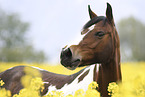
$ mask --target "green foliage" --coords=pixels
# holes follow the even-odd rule
[[[120,38],[121,46],[122,57],[124,58],[121,58],[125,61],[145,61],[145,42],[144,44],[145,40],[145,26],[142,22],[138,20],[133,17],[128,17],[130,18],[122,19],[118,24],[118,29]]]
[[[30,41],[31,40],[27,38],[27,32],[29,28],[29,23],[21,21],[20,17],[17,14],[13,13],[6,14],[5,12],[0,9],[0,61],[9,62],[42,62],[46,60],[46,57],[42,51],[36,51],[33,47]]]

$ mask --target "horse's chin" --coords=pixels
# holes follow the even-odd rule
[[[79,58],[78,60],[76,60],[72,62],[69,63],[68,61],[69,64],[62,64],[64,67],[70,70],[74,70],[78,67],[79,67],[80,62]]]
[[[102,64],[99,62],[90,62],[92,63],[88,62],[90,63],[79,62],[81,63],[77,66],[80,67],[88,66],[96,64]]]
[[[70,70],[74,70],[78,67],[65,67]]]

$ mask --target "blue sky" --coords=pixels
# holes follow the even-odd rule
[[[125,18],[130,16],[134,16],[135,17],[144,23],[145,23],[145,11],[144,13],[145,8],[144,3],[145,5],[145,0],[0,0],[0,7],[8,13],[18,13],[23,21],[29,22],[30,24],[30,28],[28,32],[27,33],[30,38],[31,38],[30,43],[32,43],[36,49],[41,50],[42,50],[47,54],[49,58],[48,63],[59,63],[59,58],[61,50],[61,48],[65,46],[66,45],[76,44],[80,41],[82,37],[80,34],[81,30],[83,26],[89,19],[88,11],[87,7],[89,3],[90,4],[93,11],[98,15],[105,15],[106,7],[106,2],[108,2],[112,5],[115,22],[117,23],[120,19]]]

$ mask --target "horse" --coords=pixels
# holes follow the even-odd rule
[[[94,75],[94,81],[96,81],[99,85],[98,91],[101,93],[102,97],[109,97],[107,90],[108,84],[112,82],[121,82],[122,78],[121,72],[120,57],[120,42],[119,38],[115,25],[113,17],[112,8],[110,4],[108,3],[107,2],[106,16],[98,16],[91,10],[90,6],[88,6],[90,19],[84,26],[81,33],[83,35],[85,35],[78,45],[72,45],[69,47],[64,49],[61,53],[61,64],[67,68],[72,70],[78,67],[87,66],[93,64],[99,64],[97,72]]]
[[[60,57],[61,61],[61,64],[65,67],[72,70],[76,69],[77,67],[88,66],[76,73],[71,75],[67,75],[57,74],[51,72],[35,67],[29,67],[38,70],[44,83],[44,87],[43,91],[41,91],[40,95],[46,95],[52,91],[54,90],[59,91],[63,91],[65,95],[75,93],[75,91],[79,89],[84,89],[85,91],[88,87],[88,86],[92,81],[96,81],[99,85],[98,89],[97,89],[101,94],[102,97],[109,97],[107,90],[108,84],[111,82],[117,82],[121,81],[121,77],[120,58],[120,50],[119,37],[116,30],[113,18],[111,4],[107,3],[106,17],[104,16],[97,16],[91,9],[88,5],[89,13],[91,20],[85,24],[81,33],[85,35],[78,45],[73,45],[69,47],[66,48],[66,47],[62,49]],[[17,94],[18,94],[21,89],[23,89],[22,83],[21,82],[21,78],[26,74],[24,70],[27,66],[18,66],[11,68],[1,73],[0,72],[0,77],[5,83],[2,87],[8,90],[10,90],[12,95]]]

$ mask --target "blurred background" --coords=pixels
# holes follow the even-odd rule
[[[87,7],[89,3],[93,11],[98,15],[105,15],[106,9],[106,2],[108,2],[112,5],[114,18],[120,38],[121,46],[121,52],[122,62],[131,61],[145,61],[145,11],[144,13],[145,8],[144,3],[145,5],[145,0],[0,0],[0,62],[26,62],[30,63],[34,62],[41,63],[45,63],[58,64],[60,60],[59,61],[61,49],[66,45],[76,44],[83,38],[80,34],[83,26],[89,20],[88,9]]]

